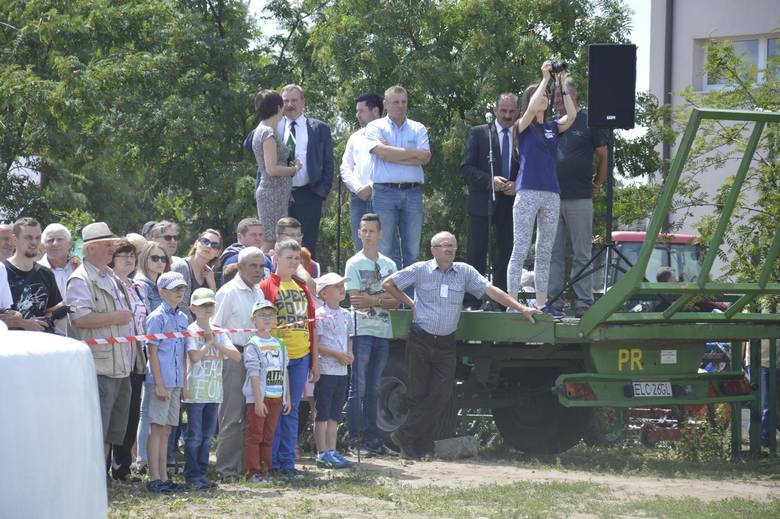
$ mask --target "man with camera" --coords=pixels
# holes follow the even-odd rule
[[[559,116],[566,115],[564,96],[569,96],[574,103],[576,110],[576,119],[570,128],[558,137],[557,174],[560,187],[560,216],[550,264],[549,294],[554,297],[563,289],[565,282],[565,268],[567,249],[570,243],[572,254],[571,276],[578,274],[590,259],[592,246],[593,196],[607,177],[607,134],[603,131],[589,128],[587,111],[578,106],[576,84],[570,77],[557,86],[554,95],[554,103]],[[593,303],[592,276],[584,276],[573,285],[576,296],[575,307],[575,317],[581,317]],[[551,303],[559,312],[563,307],[563,296]],[[597,165],[594,169],[594,157]]]
[[[469,132],[460,171],[467,184],[468,194],[466,205],[469,221],[466,262],[476,268],[482,275],[486,275],[486,262],[491,232],[495,238],[497,253],[494,257],[493,277],[495,286],[505,291],[507,267],[513,244],[512,206],[515,193],[515,181],[519,166],[516,154],[512,153],[514,136],[513,127],[518,115],[518,97],[512,93],[506,92],[498,95],[491,114],[487,117],[489,123],[472,127]],[[469,294],[464,301],[467,306],[475,306],[477,301]],[[489,229],[489,214],[492,221]],[[495,201],[491,194],[495,191]]]

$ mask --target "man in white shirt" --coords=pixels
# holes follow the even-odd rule
[[[54,274],[57,285],[60,291],[61,295],[65,294],[66,283],[68,278],[81,263],[77,256],[71,256],[70,252],[73,242],[70,231],[64,226],[58,223],[49,224],[43,231],[42,236],[42,241],[46,252],[38,263],[51,269]]]
[[[223,366],[223,399],[219,412],[219,432],[216,455],[217,459],[216,469],[223,478],[242,476],[243,470],[244,422],[245,402],[242,390],[245,376],[244,363],[225,359]],[[216,295],[216,310],[211,322],[214,326],[222,328],[253,328],[251,317],[251,310],[255,302],[265,299],[257,284],[263,279],[265,256],[259,248],[250,246],[241,250],[238,255],[238,274],[230,281],[221,287]],[[253,335],[252,333],[229,333],[229,339],[242,354],[245,345]]]
[[[304,116],[305,102],[303,89],[293,83],[282,88],[285,115],[278,124],[277,131],[292,153],[288,160],[298,159],[303,166],[292,178],[293,191],[288,215],[302,222],[303,244],[311,253],[312,257],[316,259],[316,247],[323,204],[331,188],[333,173],[333,146],[330,128],[322,121]]]
[[[372,196],[371,165],[371,155],[365,135],[365,128],[368,123],[382,116],[382,98],[374,93],[365,93],[356,98],[356,117],[361,127],[349,137],[342,159],[340,170],[341,178],[351,193],[350,210],[352,237],[356,252],[363,248],[358,232],[361,219],[364,214],[372,212],[371,200]]]

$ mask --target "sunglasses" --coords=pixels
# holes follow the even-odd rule
[[[161,237],[166,241],[177,241],[179,237],[178,235],[162,235]]]
[[[221,244],[218,242],[212,241],[204,237],[199,239],[199,242],[205,246],[210,247],[215,250],[219,250],[221,248]]]
[[[155,263],[160,262],[167,263],[169,259],[165,256],[154,255],[150,255],[148,259]]]

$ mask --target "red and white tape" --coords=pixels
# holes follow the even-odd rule
[[[204,336],[205,332],[201,330],[196,332],[187,331],[181,332],[168,332],[156,334],[149,334],[129,336],[112,337],[97,339],[90,339],[81,341],[89,345],[105,345],[122,343],[127,342],[141,342],[154,341],[164,339],[187,338]],[[335,317],[337,313],[333,313],[322,316],[318,316],[311,319],[305,319],[280,325],[274,328],[287,328],[316,321]],[[259,331],[255,328],[225,328],[213,327],[212,332],[216,334],[227,333],[251,333]],[[354,311],[361,315],[367,315],[365,312]]]

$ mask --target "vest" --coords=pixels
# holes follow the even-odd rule
[[[117,311],[117,306],[111,284],[112,280],[124,295],[126,302],[130,300],[123,283],[110,274],[110,277],[100,276],[100,271],[85,260],[69,278],[68,282],[75,278],[83,280],[89,288],[94,306],[94,313],[105,313]],[[97,375],[113,378],[121,378],[128,377],[132,370],[133,345],[127,341],[114,344],[88,346],[91,350],[95,364]],[[113,325],[97,328],[80,328],[71,321],[71,328],[74,338],[83,340],[125,336],[130,335],[130,324],[121,326]]]

